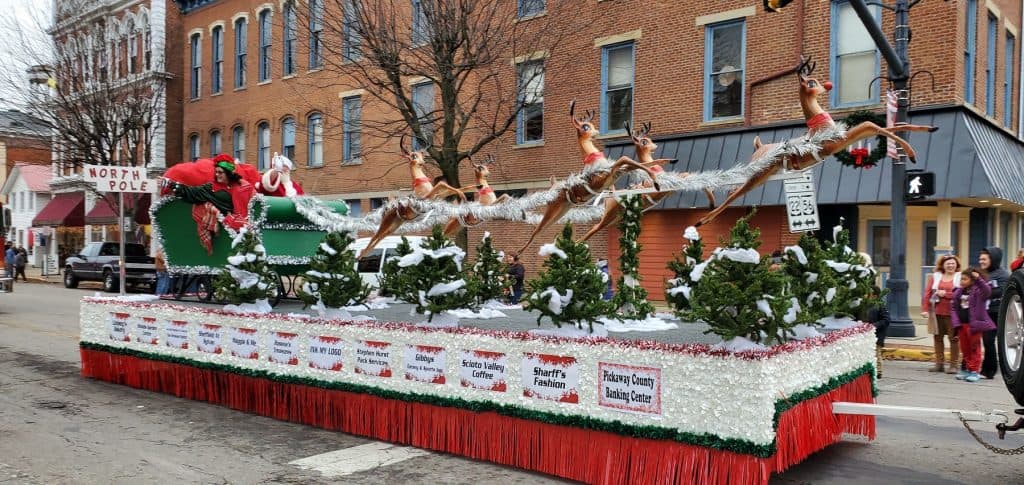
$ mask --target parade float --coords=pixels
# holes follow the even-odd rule
[[[217,404],[270,417],[517,467],[590,483],[760,483],[849,434],[875,438],[874,417],[833,413],[833,402],[874,402],[875,327],[849,318],[868,302],[862,281],[875,275],[862,260],[835,260],[852,252],[837,239],[833,252],[807,255],[799,246],[788,248],[795,264],[817,264],[821,281],[844,285],[793,295],[785,272],[771,270],[769,260],[757,252],[757,234],[742,218],[728,239],[710,253],[702,251],[697,227],[685,229],[690,246],[673,266],[679,277],[668,283],[677,313],[691,316],[723,340],[717,344],[622,340],[592,335],[597,307],[625,318],[636,317],[642,293],[608,303],[573,291],[598,292],[599,280],[569,281],[571,275],[595,275],[592,264],[577,255],[570,230],[555,244],[543,245],[551,264],[523,299],[554,323],[588,331],[576,338],[461,326],[438,328],[399,322],[335,319],[303,314],[258,313],[103,297],[83,298],[81,310],[82,376]],[[733,188],[727,199],[703,220],[708,221],[737,196],[775,175],[796,174],[865,137],[888,136],[913,152],[905,142],[878,125],[847,127],[833,122],[814,99],[826,89],[810,76],[814,66],[805,60],[796,71],[809,128],[805,137],[760,146],[751,160],[728,170],[684,174],[665,172],[653,158],[607,160],[594,145],[593,113],[570,115],[584,162],[584,169],[547,189],[523,197],[467,201],[458,188],[432,183],[423,171],[423,152],[402,149],[413,181],[413,195],[397,197],[366,217],[349,217],[343,204],[304,196],[283,197],[255,194],[246,203],[248,222],[233,228],[223,213],[214,220],[177,196],[179,179],[151,211],[172,273],[210,276],[264,260],[282,276],[308,273],[313,254],[323,259],[344,248],[321,248],[329,232],[375,233],[375,241],[391,234],[503,219],[543,227],[561,222],[625,222],[635,238],[639,215],[671,191]],[[406,250],[405,267],[456,253],[441,245]],[[635,252],[629,252],[621,285],[635,285]],[[625,191],[608,192],[626,170],[637,176]],[[420,307],[440,304],[424,297],[435,288],[418,288]],[[243,252],[232,252],[243,236],[259,239]],[[647,125],[632,136],[639,146],[647,139]],[[446,281],[446,292],[463,289],[453,281]],[[602,195],[614,202],[591,204]]]

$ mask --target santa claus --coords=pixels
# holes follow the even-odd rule
[[[272,159],[271,167],[264,173],[259,182],[255,183],[255,187],[258,192],[268,196],[287,197],[292,197],[305,194],[302,187],[297,183],[291,180],[290,173],[294,167],[292,162],[286,157],[275,153]]]

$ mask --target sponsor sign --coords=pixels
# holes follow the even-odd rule
[[[579,403],[578,391],[579,377],[577,360],[573,357],[542,354],[524,353],[521,368],[522,376],[523,396],[566,403]]]
[[[197,349],[202,352],[208,353],[219,354],[222,352],[221,343],[222,337],[221,326],[213,324],[203,324],[198,328],[197,335]]]
[[[187,321],[180,321],[170,320],[165,323],[165,342],[168,347],[180,349],[189,349],[189,325]]]
[[[381,377],[392,377],[392,370],[390,366],[390,343],[365,340],[356,340],[354,348],[355,358],[355,364],[354,369],[357,374],[363,374]]]
[[[335,371],[340,371],[343,367],[344,342],[340,337],[320,336],[311,336],[309,348],[309,366],[312,368]]]
[[[598,362],[598,404],[603,407],[632,412],[657,415],[661,415],[661,368],[627,365]]]
[[[415,381],[436,384],[445,384],[446,350],[441,347],[418,345],[406,345],[404,350],[403,357],[405,369],[405,379]]]
[[[273,332],[268,339],[270,343],[268,347],[269,359],[270,362],[289,365],[298,365],[298,345],[297,334],[293,333],[279,332]]]
[[[126,313],[111,312],[108,318],[108,334],[110,339],[115,341],[126,342],[131,341],[128,332],[128,322],[130,315]]]
[[[230,355],[245,359],[259,359],[258,348],[257,330],[252,328],[245,328],[239,327],[232,329],[229,346],[230,351]]]
[[[459,366],[459,376],[462,387],[501,392],[507,392],[506,373],[508,366],[508,359],[505,353],[477,350],[461,350]]]
[[[159,328],[154,317],[143,317],[140,319],[136,320],[135,331],[135,337],[137,342],[150,344],[151,345],[158,345]]]

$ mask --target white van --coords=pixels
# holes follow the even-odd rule
[[[379,288],[379,281],[385,262],[397,256],[396,249],[401,242],[402,236],[388,236],[383,239],[370,253],[362,256],[357,262],[357,269],[363,281],[373,288]],[[366,248],[371,238],[359,238],[350,247],[358,254]],[[418,246],[427,238],[423,236],[405,236],[413,247]]]

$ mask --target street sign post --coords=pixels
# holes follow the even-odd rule
[[[83,165],[83,180],[95,183],[97,192],[118,192],[118,199],[119,269],[119,294],[125,295],[126,266],[125,257],[125,244],[124,193],[144,193],[151,192],[156,186],[156,182],[146,179],[146,167],[116,166],[92,165]]]
[[[820,221],[817,207],[815,189],[813,179],[813,169],[802,172],[800,177],[783,179],[784,192],[786,197],[787,215],[790,231],[794,233],[813,231],[820,229]]]

